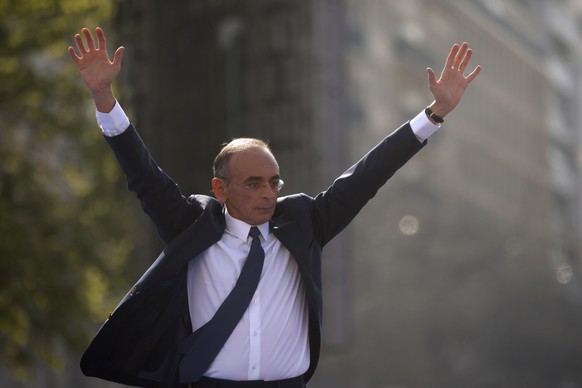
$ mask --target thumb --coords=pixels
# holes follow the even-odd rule
[[[438,84],[437,83],[436,75],[433,69],[429,67],[427,70],[428,75],[429,87],[434,87]]]
[[[115,51],[114,55],[113,64],[117,65],[121,65],[123,54],[125,50],[125,47],[121,46]]]

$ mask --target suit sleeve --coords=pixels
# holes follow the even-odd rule
[[[183,230],[198,218],[202,210],[196,202],[188,200],[181,192],[177,184],[158,166],[132,124],[130,124],[129,128],[121,134],[113,137],[105,137],[127,179],[128,188],[136,194],[140,201],[144,211],[152,220],[156,226],[160,235],[167,244]]]
[[[325,191],[316,196],[313,206],[313,214],[316,236],[322,247],[326,244],[350,223],[359,212],[377,192],[394,174],[400,168],[421,149],[426,145],[426,141],[421,143],[413,133],[409,123],[406,123],[385,138],[355,164],[334,181],[332,185]]]

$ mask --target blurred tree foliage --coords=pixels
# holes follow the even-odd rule
[[[95,123],[94,108],[74,65],[68,56],[67,47],[73,43],[73,36],[84,26],[92,28],[113,18],[117,5],[111,0],[0,0],[0,356],[18,378],[25,380],[31,376],[31,366],[41,363],[56,369],[63,368],[63,352],[79,352],[88,342],[95,329],[115,306],[121,292],[119,285],[125,272],[125,258],[131,254],[130,227],[131,215],[126,201],[125,184]]]

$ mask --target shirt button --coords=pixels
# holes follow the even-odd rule
[[[256,370],[256,365],[253,365],[252,368],[252,370]]]

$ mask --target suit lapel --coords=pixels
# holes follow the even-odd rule
[[[137,283],[135,287],[138,291],[152,287],[182,271],[187,264],[210,246],[219,241],[225,229],[225,221],[222,206],[217,202],[213,200],[205,204],[205,210],[198,219],[171,241]]]
[[[300,224],[296,219],[287,219],[284,214],[282,214],[271,221],[270,227],[274,234],[290,252],[297,262],[300,268],[302,267],[302,260],[307,254],[307,239],[302,232]]]

